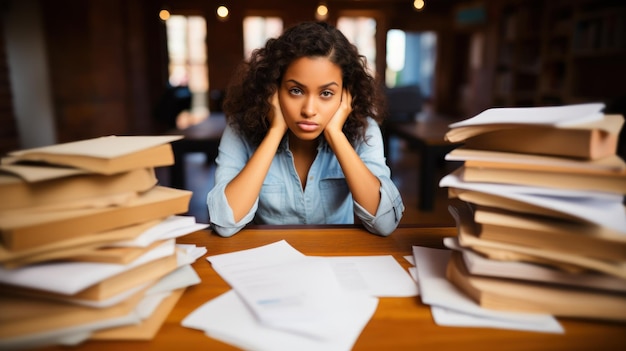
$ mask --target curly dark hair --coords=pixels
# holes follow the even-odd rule
[[[338,29],[325,22],[302,22],[286,30],[280,37],[269,39],[264,47],[254,50],[249,60],[241,63],[227,90],[223,106],[224,111],[231,125],[253,144],[258,145],[267,133],[269,126],[268,115],[271,109],[270,98],[279,86],[287,67],[295,60],[302,57],[326,57],[341,68],[343,83],[353,97],[352,105],[353,110],[344,124],[343,131],[352,144],[365,139],[366,119],[369,115],[380,124],[384,120],[385,102],[380,84],[367,71],[366,60]]]

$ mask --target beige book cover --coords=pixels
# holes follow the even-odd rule
[[[164,242],[158,241],[146,247],[113,247],[100,243],[94,243],[67,248],[54,250],[48,250],[39,254],[23,255],[10,259],[5,259],[2,263],[3,267],[11,269],[30,264],[49,261],[74,261],[104,263],[127,264],[143,254],[158,246]]]
[[[454,251],[448,264],[446,274],[447,278],[456,286],[481,306],[490,309],[521,312],[550,314],[560,317],[569,317],[586,319],[618,321],[626,321],[626,296],[623,294],[594,290],[572,288],[548,284],[533,283],[510,279],[503,279],[470,275],[462,259],[460,252]]]
[[[508,169],[487,167],[482,166],[476,167],[465,164],[461,169],[463,180],[470,182],[480,182],[510,184],[575,190],[605,192],[619,194],[626,194],[626,174],[612,175],[598,175],[563,172],[549,172],[534,170]]]
[[[42,207],[42,211],[48,208],[76,208],[87,203],[93,198],[132,192],[136,193],[148,191],[158,183],[153,168],[139,168],[111,175],[96,174],[69,168],[26,165],[0,165],[0,193],[5,201],[0,202],[0,211],[4,211],[16,209]]]
[[[572,272],[565,270],[546,264],[534,263],[521,261],[499,260],[490,258],[470,248],[462,247],[458,242],[458,238],[444,238],[445,247],[461,252],[464,263],[468,271],[473,275],[511,279],[517,279],[525,281],[539,282],[592,289],[605,290],[619,292],[626,294],[626,279],[624,279],[596,272],[586,271],[583,272],[579,271]]]
[[[624,118],[620,115],[607,115],[600,121],[576,126],[560,127],[522,124],[516,125],[509,124],[503,125],[485,125],[461,127],[457,130],[450,130],[446,135],[446,140],[456,143],[463,142],[467,148],[486,150],[569,157],[587,159],[596,159],[615,154],[619,137],[619,133],[624,123]],[[463,129],[471,129],[471,132]]]
[[[473,212],[474,220],[477,224],[477,236],[482,239],[532,247],[538,247],[543,249],[576,254],[607,260],[626,261],[626,236],[608,228],[589,223],[581,223],[541,216],[525,214],[501,209],[481,206],[476,206]]]
[[[457,148],[446,154],[445,159],[449,161],[462,161],[466,167],[486,167],[498,169],[533,171],[575,174],[622,177],[626,176],[626,162],[617,155],[614,154],[593,160],[571,158],[551,156],[484,150],[470,149],[465,146]]]
[[[172,310],[183,294],[186,288],[182,288],[173,291],[169,296],[162,301],[152,315],[138,324],[106,329],[102,329],[95,332],[91,335],[90,340],[149,340],[153,339],[165,321]]]
[[[3,294],[0,298],[0,311],[0,339],[7,339],[47,332],[53,332],[57,330],[88,324],[96,325],[97,323],[126,316],[133,312],[146,292],[142,290],[120,303],[107,308],[99,309],[43,299],[17,295]]]
[[[0,286],[0,291],[3,295],[8,293],[16,295],[20,295],[53,300],[72,300],[103,301],[146,284],[152,283],[172,272],[178,268],[176,253],[145,263],[103,280],[77,293],[70,295],[30,288],[21,287],[4,284]]]
[[[0,212],[0,232],[5,247],[9,250],[20,250],[52,243],[59,240],[64,240],[122,227],[187,212],[191,195],[190,191],[157,186],[125,204],[121,206],[113,206],[102,208],[41,212],[22,211],[18,216],[14,211],[10,217]]]
[[[136,238],[150,228],[160,223],[163,219],[146,221],[142,223],[126,226],[110,230],[72,238],[65,240],[61,240],[23,250],[13,251],[7,249],[0,243],[0,261],[3,265],[13,267],[21,265],[22,262],[38,262],[42,260],[38,257],[48,257],[57,253],[63,254],[66,250],[82,250],[105,246],[121,241],[132,240]]]
[[[112,174],[139,168],[169,166],[175,163],[170,143],[182,138],[182,136],[108,136],[17,151],[11,152],[2,161],[3,165],[26,161],[68,166],[103,174]]]
[[[536,205],[500,196],[481,192],[449,187],[448,192],[450,198],[457,198],[463,201],[474,204],[498,208],[529,214],[545,216],[574,221],[582,222],[579,218],[560,211],[554,210]]]
[[[547,249],[540,247],[527,246],[512,244],[479,238],[477,234],[478,230],[471,213],[467,207],[459,206],[449,206],[449,211],[454,218],[456,222],[458,230],[458,239],[461,246],[470,248],[487,256],[494,259],[505,260],[519,260],[547,264],[571,271],[577,271],[592,270],[624,279],[626,279],[626,261],[622,260],[609,260],[583,256],[577,253],[562,252]]]

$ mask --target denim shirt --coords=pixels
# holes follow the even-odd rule
[[[236,223],[224,191],[226,186],[242,169],[252,155],[255,149],[230,126],[226,127],[220,142],[218,156],[216,160],[215,185],[207,196],[207,204],[211,228],[221,236],[232,236],[249,223],[264,224],[353,224],[355,214],[368,231],[385,237],[395,230],[403,214],[404,206],[399,191],[390,178],[390,170],[385,162],[383,141],[380,129],[373,119],[368,119],[369,124],[366,133],[366,142],[362,142],[356,147],[356,151],[367,167],[380,181],[380,201],[377,213],[371,214],[354,201],[339,163],[333,151],[325,141],[319,142],[317,155],[309,170],[306,186],[303,190],[294,165],[293,155],[288,147],[288,135],[284,137],[274,157],[261,189],[260,194],[247,215]]]

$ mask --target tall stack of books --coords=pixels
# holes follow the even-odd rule
[[[551,107],[511,108],[494,108],[461,122],[451,124],[445,139],[463,145],[446,155],[446,160],[463,162],[461,166],[441,179],[440,186],[447,187],[451,199],[449,209],[457,223],[458,237],[446,239],[446,244],[454,250],[448,263],[447,278],[467,295],[483,307],[512,311],[546,313],[566,317],[626,321],[626,214],[624,204],[626,189],[626,164],[616,153],[619,133],[624,123],[623,116],[603,113],[604,105],[593,103]]]
[[[190,265],[207,249],[175,244],[176,238],[207,227],[196,222],[194,217],[181,215],[187,212],[192,192],[159,186],[154,168],[173,165],[174,159],[171,144],[180,136],[110,136],[13,152],[3,158],[0,167],[0,310],[0,348],[14,349],[53,344],[75,344],[91,339],[149,339],[154,335],[186,287],[200,282]]]

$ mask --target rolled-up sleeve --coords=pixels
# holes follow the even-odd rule
[[[209,216],[209,223],[212,229],[218,234],[225,237],[231,236],[238,232],[247,224],[252,221],[256,212],[258,204],[258,198],[248,213],[240,220],[235,222],[232,210],[225,195],[225,188],[230,181],[239,173],[246,163],[251,153],[250,148],[236,132],[232,127],[227,126],[221,138],[218,156],[216,160],[215,185],[207,195],[207,208]]]
[[[354,210],[355,214],[361,221],[367,230],[375,234],[383,236],[387,236],[393,232],[399,224],[405,208],[400,193],[398,189],[391,179],[391,172],[386,163],[384,152],[384,145],[380,129],[374,120],[370,119],[365,142],[360,144],[357,148],[357,152],[364,163],[368,168],[379,180],[381,184],[380,189],[380,200],[378,208],[375,214],[371,214],[367,211],[354,200]]]

